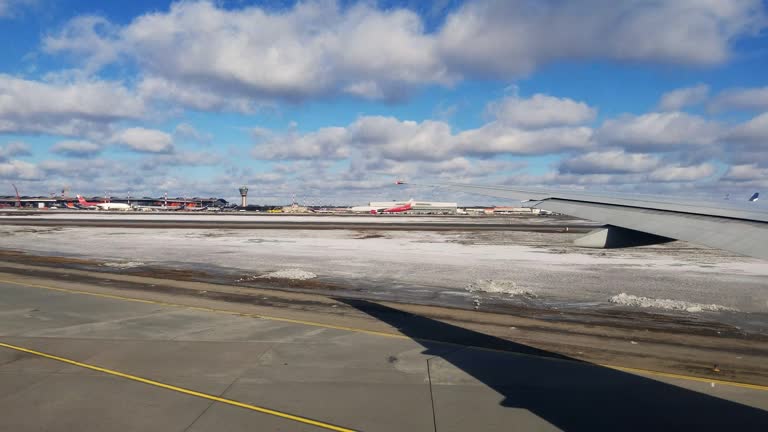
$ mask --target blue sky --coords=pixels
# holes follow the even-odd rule
[[[403,194],[436,195],[432,192],[402,191],[388,186],[395,179],[529,185],[703,196],[748,195],[768,185],[768,22],[765,2],[748,0],[721,2],[686,0],[671,2],[587,0],[567,3],[552,1],[306,1],[302,2],[188,1],[92,2],[88,1],[0,0],[0,39],[11,42],[0,53],[0,183],[17,183],[25,194],[46,194],[66,188],[74,193],[101,194],[235,196],[237,185],[248,184],[260,203],[286,202],[294,194],[308,202],[354,203],[377,199],[401,199]]]

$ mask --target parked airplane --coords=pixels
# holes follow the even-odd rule
[[[353,212],[357,212],[375,214],[392,213],[396,213],[403,212],[411,210],[415,200],[411,199],[403,205],[396,205],[392,207],[382,207],[360,206],[352,207],[350,210]]]
[[[596,230],[575,241],[577,246],[604,248],[627,247],[656,244],[677,240],[682,240],[768,260],[768,211],[754,204],[760,194],[755,193],[749,202],[703,202],[648,195],[639,196],[572,191],[498,187],[451,183],[428,185],[412,185],[430,187],[442,187],[475,194],[521,201],[527,207],[538,208],[604,223],[606,227]],[[401,185],[412,184],[398,180]]]
[[[95,202],[89,202],[84,199],[81,195],[77,195],[78,203],[83,207],[87,209],[108,210],[119,210],[126,211],[132,209],[130,205],[122,203],[111,203],[107,202],[103,203]]]

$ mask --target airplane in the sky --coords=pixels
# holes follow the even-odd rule
[[[130,205],[123,203],[114,203],[106,202],[102,203],[96,202],[89,202],[84,199],[81,195],[77,195],[78,202],[82,207],[87,209],[108,210],[121,210],[126,211],[132,209]]]
[[[396,205],[391,207],[383,207],[361,206],[352,207],[350,210],[353,212],[357,212],[375,214],[392,213],[396,213],[408,211],[412,209],[414,201],[415,200],[411,199],[404,204],[400,205]]]
[[[768,209],[756,205],[759,193],[754,194],[748,201],[734,202],[707,202],[677,199],[648,195],[601,194],[597,192],[498,187],[451,183],[439,184],[417,184],[398,181],[396,184],[446,188],[481,195],[521,201],[525,207],[537,208],[599,222],[607,225],[576,240],[574,244],[584,247],[607,248],[629,247],[664,243],[674,240],[680,240],[760,258],[768,259]]]

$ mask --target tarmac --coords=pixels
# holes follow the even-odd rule
[[[195,303],[167,294],[164,301],[145,292],[102,289],[89,282],[56,280],[2,273],[0,281],[0,431],[229,431],[250,430],[295,431],[325,430],[404,431],[612,430],[764,430],[768,422],[768,386],[600,365],[377,303],[343,298],[337,304],[356,312],[353,320],[329,313],[322,315],[213,300]]]

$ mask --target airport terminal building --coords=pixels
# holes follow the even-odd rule
[[[438,215],[443,214],[457,214],[457,202],[438,202],[414,201],[413,204],[412,209],[407,212],[410,214],[434,214]],[[368,206],[376,208],[388,208],[406,205],[408,201],[388,201],[386,202],[370,202]]]

